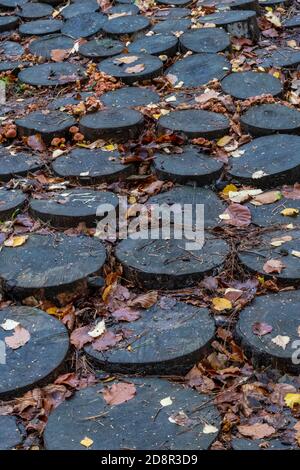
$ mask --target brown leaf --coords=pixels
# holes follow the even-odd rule
[[[106,331],[102,336],[95,341],[93,342],[92,346],[94,350],[99,351],[105,351],[114,346],[123,339],[123,338],[122,334],[116,334],[110,331]]]
[[[88,334],[91,329],[92,328],[88,325],[75,329],[71,334],[70,339],[71,344],[75,346],[76,348],[81,349],[84,345],[92,342],[93,338]]]
[[[32,149],[37,151],[42,152],[46,150],[46,146],[40,134],[36,134],[28,137],[27,141],[27,145],[32,148]]]
[[[286,268],[285,267],[285,265],[279,260],[274,259],[270,259],[264,264],[263,269],[266,273],[281,273],[282,269]]]
[[[300,183],[295,183],[294,186],[283,186],[282,191],[283,196],[288,199],[291,199],[296,200],[300,199]]]
[[[70,50],[58,49],[54,49],[52,50],[51,51],[51,59],[55,62],[61,62],[69,56],[70,52]]]
[[[273,328],[272,326],[262,322],[255,322],[252,326],[252,330],[254,334],[259,336],[263,336],[271,332],[272,332]]]
[[[136,394],[136,386],[132,383],[124,383],[120,382],[112,385],[111,387],[105,387],[102,393],[104,399],[108,405],[118,405],[133,399]]]
[[[145,65],[143,64],[137,64],[137,65],[129,67],[128,66],[125,70],[125,74],[126,73],[130,74],[143,72],[145,68]]]
[[[5,342],[8,347],[15,350],[23,346],[29,341],[31,336],[30,335],[29,331],[20,325],[19,325],[15,327],[13,335],[8,337],[5,337]]]
[[[260,204],[271,204],[281,199],[281,195],[280,191],[268,191],[253,197],[253,201]]]
[[[129,307],[125,307],[117,309],[113,313],[112,311],[112,315],[116,320],[130,322],[135,321],[141,317],[140,312],[137,310],[132,309]]]
[[[242,425],[238,426],[238,430],[243,436],[250,437],[254,439],[262,439],[270,436],[276,432],[274,428],[274,427],[271,426],[267,424],[254,423],[256,424],[248,425]]]
[[[235,203],[230,205],[220,217],[226,225],[227,224],[239,227],[244,226],[248,226],[251,222],[251,213],[249,208],[240,204]]]
[[[137,297],[131,301],[129,303],[130,306],[134,307],[138,306],[144,308],[148,308],[152,306],[156,303],[158,299],[158,295],[157,291],[150,291],[145,294],[142,294]]]

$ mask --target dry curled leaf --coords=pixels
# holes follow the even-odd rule
[[[105,351],[113,347],[117,344],[123,339],[123,335],[121,334],[115,334],[114,332],[110,331],[106,331],[102,336],[95,341],[94,341],[92,345],[93,349],[100,352]]]
[[[233,203],[226,209],[224,213],[219,216],[224,222],[226,224],[239,227],[246,226],[248,226],[251,222],[251,213],[248,207],[239,204]]]
[[[90,329],[91,329],[89,325],[81,327],[80,327],[76,329],[71,333],[70,340],[71,344],[75,346],[76,348],[81,349],[84,345],[89,343],[93,341],[93,338],[89,335]]]
[[[134,307],[138,306],[139,307],[145,308],[149,308],[154,305],[157,301],[158,299],[158,295],[157,291],[150,291],[145,294],[141,294],[131,301],[129,303],[130,306]]]
[[[140,312],[129,307],[122,307],[112,312],[112,315],[116,320],[121,321],[132,322],[137,320],[141,317]]]
[[[274,427],[271,426],[267,424],[254,423],[256,424],[248,425],[242,425],[238,426],[238,430],[243,436],[250,437],[254,439],[262,439],[270,436],[276,432]]]
[[[290,337],[286,336],[278,335],[271,340],[271,341],[278,346],[285,350],[287,345],[290,341]]]
[[[254,334],[259,336],[263,336],[271,332],[272,332],[273,328],[272,326],[262,322],[255,322],[252,326],[252,330]]]

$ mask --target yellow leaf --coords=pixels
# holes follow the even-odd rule
[[[232,139],[232,137],[227,135],[225,135],[225,136],[221,138],[217,141],[217,145],[220,147],[223,147],[229,143]]]
[[[238,188],[233,184],[228,184],[230,185],[226,185],[224,189],[222,190],[221,194],[223,197],[227,197],[229,196],[229,192],[234,192],[238,191]]]
[[[286,208],[280,212],[283,216],[295,217],[296,216],[299,214],[299,210],[295,208]]]
[[[280,77],[280,72],[277,71],[273,73],[273,75],[274,77],[279,79]]]
[[[47,309],[46,312],[50,315],[52,315],[59,316],[58,312],[58,308],[56,307],[51,307]]]
[[[292,250],[291,254],[296,257],[300,258],[300,251],[294,250]]]
[[[128,200],[129,204],[135,204],[137,201],[136,197],[134,196],[129,196]]]
[[[289,394],[285,395],[284,400],[287,406],[291,408],[292,408],[296,405],[300,405],[300,393],[287,393]]]
[[[117,150],[117,148],[118,148],[116,144],[108,144],[101,148],[101,150],[112,152],[111,151]]]
[[[152,118],[153,116],[153,118],[158,120],[161,116],[161,114],[153,114]]]
[[[220,311],[222,311],[227,310],[232,308],[232,304],[228,299],[219,297],[216,297],[212,299],[212,303],[215,310]]]
[[[80,441],[80,444],[83,446],[87,448],[91,447],[94,442],[93,440],[88,437],[86,437]]]
[[[7,247],[18,247],[24,245],[28,238],[27,234],[25,237],[25,235],[23,236],[18,236],[12,237],[5,241],[4,244]]]
[[[107,299],[111,291],[112,287],[112,285],[108,285],[104,290],[102,296],[103,301],[106,302]]]

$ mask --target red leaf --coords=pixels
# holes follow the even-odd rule
[[[271,332],[272,332],[273,328],[272,326],[262,322],[255,322],[252,326],[252,330],[254,334],[259,336],[263,336]]]
[[[286,268],[285,267],[285,265],[279,260],[274,259],[270,259],[264,264],[263,269],[266,273],[281,273],[282,269]]]
[[[123,339],[123,335],[121,334],[116,334],[110,331],[106,331],[103,335],[94,341],[92,345],[93,349],[97,351],[105,351],[114,346]]]
[[[76,348],[81,349],[84,345],[89,343],[93,341],[93,339],[88,333],[91,329],[92,328],[88,325],[76,329],[71,333],[70,340],[71,344],[73,344]]]
[[[134,310],[128,307],[125,307],[118,309],[113,312],[112,315],[116,320],[121,321],[125,321],[130,322],[135,321],[140,318],[140,313],[138,310]]]
[[[136,386],[132,383],[117,383],[109,387],[105,387],[102,393],[104,399],[108,405],[118,405],[133,399],[136,394]]]
[[[32,149],[37,151],[42,152],[46,150],[46,146],[40,134],[36,134],[28,137],[27,141],[27,145],[32,148]]]
[[[238,204],[234,203],[229,206],[223,214],[230,217],[228,218],[223,219],[223,223],[227,224],[240,227],[241,226],[248,226],[251,222],[251,213],[249,208],[240,204]]]

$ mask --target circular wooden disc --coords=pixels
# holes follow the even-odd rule
[[[136,15],[140,13],[140,10],[138,6],[134,4],[130,4],[126,5],[118,4],[118,5],[111,7],[110,8],[106,10],[106,14],[110,16],[111,15],[116,15],[123,14],[125,13],[127,15]]]
[[[152,289],[175,289],[193,285],[206,275],[221,267],[228,253],[228,246],[225,240],[214,238],[206,234],[205,239],[205,243],[202,249],[190,251],[186,250],[187,239],[178,240],[176,239],[136,239],[129,238],[120,242],[116,248],[115,254],[119,262],[123,265],[124,271],[124,277],[145,288]]]
[[[50,16],[53,12],[53,7],[47,3],[29,2],[18,8],[17,15],[25,19],[36,19],[45,17]]]
[[[169,34],[156,34],[152,36],[145,36],[138,39],[129,45],[128,50],[131,54],[138,53],[145,53],[154,55],[158,56],[162,55],[166,55],[170,57],[176,54],[178,47],[178,40],[175,35]]]
[[[200,186],[206,185],[218,179],[222,172],[223,167],[222,163],[206,154],[200,152],[197,147],[190,146],[190,147],[183,148],[183,153],[175,154],[159,153],[161,154],[154,154],[154,169],[159,179],[166,180],[170,180],[181,184],[185,184],[189,182],[194,182]]]
[[[300,63],[300,51],[290,48],[286,47],[286,48],[282,47],[272,51],[260,50],[256,51],[257,56],[258,54],[259,59],[257,60],[257,64],[265,68],[275,67],[280,68],[293,68],[297,67]]]
[[[0,444],[0,451],[9,450],[13,449],[13,448],[22,443],[22,436],[17,424],[16,418],[13,416],[0,416],[0,437],[1,435]]]
[[[235,333],[238,341],[247,355],[251,358],[255,367],[265,367],[269,366],[280,369],[284,372],[300,373],[300,364],[295,363],[295,356],[296,358],[294,343],[299,340],[299,309],[300,295],[299,291],[291,291],[257,297],[252,304],[246,307],[240,314]],[[259,330],[265,327],[261,324],[265,324],[272,328],[272,332],[262,335],[254,334],[255,328]],[[286,337],[287,344],[282,347],[275,342],[278,337]]]
[[[26,36],[37,35],[45,35],[59,32],[63,26],[63,22],[59,20],[51,19],[45,19],[37,20],[25,23],[19,26],[19,31],[22,35]]]
[[[279,132],[282,133],[291,133],[300,134],[300,112],[294,109],[279,103],[272,103],[270,104],[264,104],[251,107],[242,115],[240,119],[243,129],[248,133],[257,136],[267,135]]]
[[[233,73],[224,78],[221,82],[222,91],[238,99],[245,99],[265,94],[270,94],[274,96],[281,94],[283,87],[279,79],[275,78],[273,75],[266,73],[259,73],[250,71],[246,72]]]
[[[192,110],[185,110],[173,111],[166,115],[159,118],[158,123],[159,129],[163,132],[168,131],[177,132],[181,132],[190,138],[203,137],[209,139],[214,139],[225,135],[229,130],[230,124],[228,118],[221,114],[207,111],[190,109]]]
[[[162,61],[157,57],[147,54],[123,54],[102,61],[98,67],[100,71],[120,79],[127,84],[132,84],[137,81],[150,79],[158,76],[162,73],[163,65]],[[131,58],[135,59],[129,64],[124,62]]]
[[[230,176],[236,180],[244,184],[249,184],[261,188],[276,187],[277,184],[289,182],[290,183],[298,181],[300,174],[300,165],[298,153],[300,142],[300,137],[292,135],[279,134],[268,136],[260,137],[247,144],[241,146],[239,150],[243,152],[241,156],[230,160],[231,167],[229,171]],[[285,158],[287,154],[290,158]]]
[[[0,0],[0,7],[7,9],[15,9],[17,6],[25,4],[29,0]]]
[[[40,134],[42,138],[46,143],[50,143],[54,137],[65,136],[68,132],[69,128],[76,124],[76,120],[71,116],[66,113],[59,111],[50,111],[47,115],[39,111],[31,113],[24,117],[15,121],[20,136],[27,136],[35,134]]]
[[[127,35],[135,34],[144,31],[148,29],[150,25],[149,19],[141,15],[126,15],[107,20],[103,26],[103,31],[107,34],[115,36]]]
[[[282,198],[277,201],[273,203],[269,204],[258,206],[251,204],[247,204],[251,212],[251,220],[253,224],[263,227],[266,227],[274,225],[279,225],[288,224],[290,221],[290,217],[282,215],[281,213],[284,209],[288,208],[292,208],[296,209],[300,211],[300,200],[294,200]],[[297,224],[299,220],[297,216],[292,220],[293,224]]]
[[[156,24],[152,29],[153,32],[159,34],[168,34],[166,33],[174,34],[178,32],[182,32],[186,31],[190,28],[192,24],[190,19],[186,18],[182,18],[180,19],[170,19],[162,21]]]
[[[13,154],[10,153],[8,149],[0,147],[0,181],[8,181],[16,176],[26,176],[29,172],[33,172],[38,170],[43,167],[43,163],[39,157],[34,155],[28,154],[24,152]]]
[[[17,61],[2,61],[4,62],[0,62],[0,72],[13,71],[14,75],[21,70],[22,70],[22,68],[28,65],[28,63]]]
[[[87,42],[83,44],[79,47],[79,54],[85,57],[92,58],[100,58],[100,59],[114,56],[120,54],[124,51],[124,44],[118,40],[114,40],[110,38],[98,38],[100,39],[95,39]]]
[[[296,15],[295,15],[290,18],[287,19],[283,21],[283,27],[286,28],[296,28],[300,27],[300,14]]]
[[[0,17],[0,32],[3,32],[15,29],[18,25],[19,21],[19,19],[17,16],[9,15],[11,16],[6,16]]]
[[[87,13],[79,15],[74,16],[67,20],[64,24],[62,28],[62,33],[75,39],[88,37],[100,32],[100,31],[107,20],[106,19],[105,15],[97,12]]]
[[[179,6],[185,6],[189,5],[192,1],[193,0],[157,0],[158,5],[159,4],[168,5],[174,6],[172,5]]]
[[[43,57],[47,59],[51,59],[52,55],[52,51],[57,49],[70,50],[74,47],[74,40],[69,37],[65,36],[61,34],[51,34],[35,40],[30,43],[28,47],[30,52],[35,55]]]
[[[263,439],[264,443],[267,443],[268,447],[261,447],[262,440],[256,439],[234,438],[231,442],[232,449],[238,451],[270,451],[278,450],[282,451],[297,450],[294,445],[290,443],[286,440],[278,438],[268,439]],[[292,430],[292,425],[288,427]],[[293,424],[294,425],[296,424],[296,420]]]
[[[160,102],[160,96],[154,91],[148,88],[136,87],[125,87],[115,90],[111,91],[101,95],[101,101],[105,106],[110,107],[133,107],[146,106],[150,104],[154,104]]]
[[[159,10],[153,12],[153,18],[159,20],[179,19],[182,18],[187,17],[191,14],[191,10],[189,8],[179,7],[172,7],[168,8],[158,9]]]
[[[93,441],[92,450],[123,450],[127,449],[140,450],[173,450],[180,449],[185,450],[208,449],[217,437],[221,422],[217,409],[211,404],[204,405],[207,401],[207,396],[177,384],[155,378],[147,379],[127,378],[125,383],[133,383],[136,389],[136,395],[130,400],[117,406],[111,406],[106,403],[102,392],[106,389],[103,385],[87,388],[77,392],[73,398],[65,402],[53,411],[49,418],[44,437],[47,450],[87,450],[79,443],[87,436]],[[186,416],[187,424],[183,426],[176,424],[176,416]],[[216,427],[216,432],[207,434],[203,432],[205,424]],[[173,404],[167,406],[162,406],[161,401],[169,397]],[[93,419],[89,420],[85,419],[99,414],[105,418]],[[114,386],[122,386],[122,382],[114,382]],[[99,425],[99,420],[103,421],[104,426]]]
[[[176,63],[167,69],[166,73],[176,77],[175,85],[183,81],[183,87],[198,87],[204,85],[213,79],[222,79],[231,68],[231,66],[227,59],[216,54],[196,54],[177,61]]]
[[[99,10],[99,5],[96,0],[86,0],[83,2],[79,2],[73,3],[62,10],[61,15],[66,19],[85,14],[93,13]]]
[[[24,49],[19,43],[12,41],[5,41],[1,43],[0,50],[0,54],[2,54],[5,56],[9,56],[13,58],[14,59],[19,57],[24,53]]]
[[[157,305],[142,311],[139,319],[131,323],[121,322],[108,329],[114,333],[120,332],[123,327],[131,333],[113,348],[102,352],[95,350],[92,345],[85,347],[85,351],[88,355],[101,369],[123,373],[137,373],[155,375],[180,375],[188,372],[194,364],[198,362],[208,353],[210,344],[214,340],[215,328],[215,322],[206,308],[198,308],[178,301],[171,309],[164,309]],[[132,345],[129,351],[128,345]],[[169,328],[172,323],[172,329]]]
[[[203,28],[199,29],[195,29],[187,32],[180,36],[180,47],[183,52],[190,51],[197,53],[215,53],[223,51],[229,47],[230,43],[230,39],[228,34],[223,29],[219,28]]]
[[[80,81],[86,76],[83,68],[79,65],[68,63],[46,63],[44,64],[36,65],[28,68],[20,72],[18,76],[19,80],[24,83],[34,86],[51,86],[64,85],[75,82],[79,80]]]
[[[98,191],[94,190],[75,189],[54,194],[51,198],[48,198],[46,193],[44,199],[32,199],[30,202],[30,212],[37,218],[38,218],[54,227],[63,228],[76,227],[79,223],[84,222],[89,227],[95,226],[100,217],[96,216],[98,207],[103,204],[111,204],[116,209],[118,205],[118,197],[110,192]]]
[[[0,187],[0,220],[2,221],[9,218],[11,216],[19,209],[21,209],[25,203],[26,198],[21,190],[10,190]]]
[[[59,176],[69,178],[75,178],[79,180],[81,184],[96,184],[105,182],[118,181],[119,179],[123,179],[133,174],[135,170],[135,166],[132,164],[123,164],[121,160],[121,156],[117,151],[109,152],[96,149],[95,150],[83,149],[76,149],[67,154],[55,159],[52,165],[54,172]]]
[[[0,398],[7,399],[23,393],[55,377],[67,356],[69,348],[69,340],[67,331],[64,325],[54,317],[49,315],[38,309],[30,307],[24,307],[8,307],[0,311],[0,340],[5,342],[5,338],[13,336],[14,331],[5,331],[1,326],[6,320],[12,320],[18,323],[30,333],[30,339],[26,344],[17,349],[6,346],[6,364],[1,364],[0,387]]]
[[[204,204],[204,224],[205,228],[213,228],[219,225],[220,220],[218,216],[225,211],[226,207],[225,205],[212,190],[204,188],[198,188],[190,186],[178,186],[170,190],[151,197],[148,200],[146,204],[149,205],[155,204],[172,206],[174,204],[189,204],[193,206],[193,224],[195,224],[196,205]]]
[[[242,249],[239,253],[239,259],[244,266],[251,271],[257,272],[266,278],[275,277],[281,281],[292,282],[299,282],[300,278],[300,259],[291,252],[300,252],[300,231],[298,230],[281,229],[271,232],[267,232],[253,240],[253,247]],[[266,273],[264,266],[266,262],[274,259],[280,261],[284,266],[280,273]],[[286,236],[292,237],[292,241],[285,241],[280,247],[271,245],[275,238],[281,240],[281,239]]]
[[[143,116],[140,112],[126,108],[113,108],[86,115],[81,119],[79,125],[80,131],[88,140],[93,141],[99,139],[111,139],[119,142],[137,138],[143,128],[144,122]]]
[[[0,277],[4,283],[4,288],[14,296],[19,297],[34,295],[41,297],[53,296],[57,293],[66,292],[78,287],[78,282],[85,283],[88,276],[100,271],[106,259],[106,251],[101,242],[97,239],[84,236],[70,237],[61,234],[49,235],[41,235],[35,234],[29,236],[28,240],[21,246],[14,248],[4,247],[0,253]]]
[[[196,106],[196,99],[195,101],[196,96],[195,92],[191,90],[190,92],[185,90],[186,91],[179,92],[181,91],[175,91],[172,93],[167,95],[162,99],[167,102],[169,106],[176,109],[182,105],[185,107],[187,105],[192,108]]]
[[[250,18],[256,17],[256,12],[251,10],[229,10],[227,11],[220,11],[212,14],[199,17],[198,21],[203,24],[210,23],[214,24],[218,26],[225,26],[229,25],[233,23],[238,23],[246,21]]]

